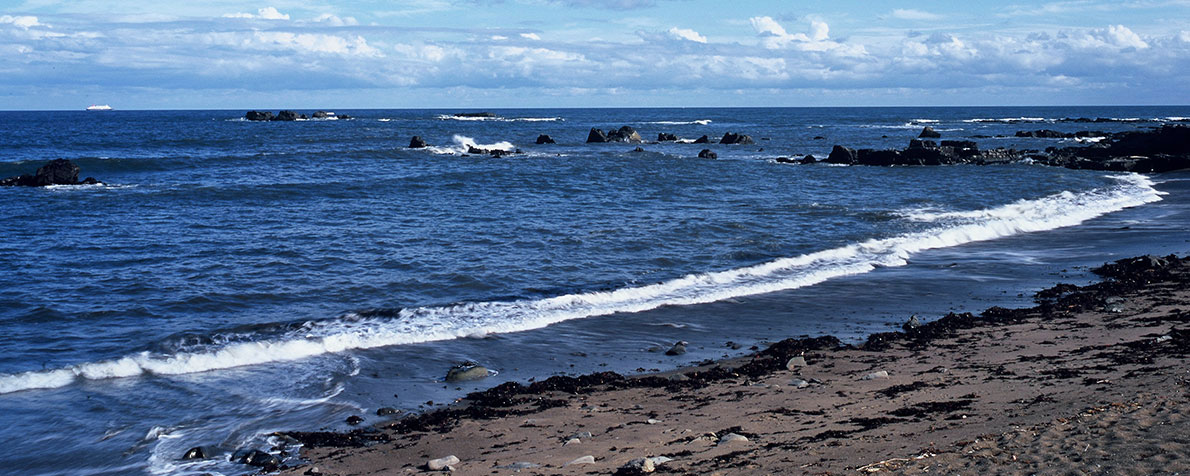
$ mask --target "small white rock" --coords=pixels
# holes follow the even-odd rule
[[[574,444],[580,444],[581,442],[582,441],[578,438],[571,438],[564,442],[563,446],[568,446]]]
[[[791,381],[790,385],[794,387],[799,389],[809,387],[810,383],[804,380],[799,379],[795,379]]]
[[[1159,344],[1173,339],[1170,335],[1162,335],[1156,339],[1156,343]]]
[[[673,459],[665,456],[659,456],[655,457],[649,458],[653,463],[654,465],[658,465],[673,461]]]
[[[651,458],[636,458],[621,466],[621,470],[625,470],[625,472],[634,473],[651,473],[655,471],[654,463]]]
[[[889,379],[889,372],[882,370],[881,371],[873,372],[866,375],[861,380]]]
[[[718,444],[721,445],[733,443],[738,442],[745,442],[749,441],[747,437],[734,433],[730,433],[720,438]]]
[[[650,418],[651,419],[646,420],[646,423],[651,425],[654,424],[660,423],[660,420],[658,420]]]
[[[591,464],[595,463],[595,458],[591,455],[586,455],[588,456],[583,456],[575,459],[563,465],[563,467],[580,464]]]
[[[792,358],[788,361],[786,366],[788,370],[793,371],[801,367],[807,367],[807,362],[803,356],[797,356]]]
[[[427,461],[427,468],[432,471],[438,471],[446,469],[451,466],[458,464],[460,461],[455,455],[450,455],[445,457]]]

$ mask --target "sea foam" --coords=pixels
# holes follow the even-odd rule
[[[935,224],[930,230],[876,239],[726,271],[693,274],[655,284],[605,291],[570,294],[542,299],[507,301],[469,302],[449,306],[405,308],[380,318],[349,314],[338,319],[309,322],[296,330],[255,340],[194,347],[174,353],[142,352],[111,360],[84,363],[60,369],[0,375],[0,393],[65,386],[79,379],[97,380],[150,374],[177,375],[298,359],[351,350],[463,338],[470,336],[531,330],[568,320],[628,312],[641,312],[669,305],[691,305],[808,286],[836,277],[864,273],[883,267],[906,265],[910,256],[921,251],[1076,225],[1107,213],[1162,200],[1149,177],[1136,174],[1110,176],[1118,182],[1112,186],[1079,192],[1066,191],[1036,199],[1019,201],[994,208],[965,211],[924,211],[904,213],[907,219]]]

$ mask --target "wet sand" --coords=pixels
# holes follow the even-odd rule
[[[1038,306],[1026,309],[991,308],[977,315],[953,314],[903,332],[874,334],[863,345],[845,346],[832,337],[782,341],[750,356],[664,373],[625,378],[614,373],[552,378],[530,384],[507,383],[473,395],[451,407],[346,433],[286,433],[305,444],[301,455],[310,462],[281,474],[383,475],[427,472],[427,461],[452,455],[460,461],[450,466],[457,474],[638,474],[649,471],[673,474],[1169,474],[1190,472],[1190,431],[1186,431],[1190,385],[1190,260],[1172,257],[1125,259],[1097,270],[1106,279],[1090,286],[1059,285],[1038,294]]]

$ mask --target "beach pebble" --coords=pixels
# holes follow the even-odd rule
[[[447,371],[445,380],[448,382],[457,382],[482,379],[488,377],[490,373],[488,369],[474,362],[467,362],[456,365]]]
[[[562,466],[564,467],[572,465],[585,464],[595,464],[595,458],[591,455],[587,455],[575,459]]]
[[[1170,335],[1163,335],[1159,337],[1154,341],[1158,344],[1171,340],[1173,339]]]
[[[649,418],[651,419],[646,420],[646,423],[651,425],[655,424],[660,423],[660,420]]]
[[[582,432],[577,432],[571,435],[568,439],[590,439],[594,436],[591,432],[587,431],[580,431]]]
[[[873,372],[866,375],[861,378],[863,380],[886,379],[890,378],[889,377],[889,373],[883,370],[881,371]]]
[[[746,442],[750,440],[746,437],[735,433],[730,433],[720,438],[718,444],[721,445],[729,444],[737,442]]]
[[[794,387],[799,389],[809,387],[810,385],[809,381],[799,379],[795,379],[790,382],[790,385]]]
[[[263,468],[270,471],[277,468],[281,465],[281,461],[278,457],[259,450],[253,450],[238,460],[241,464],[245,464],[251,466]]]
[[[440,471],[457,464],[461,461],[454,454],[441,458],[430,460],[425,464],[427,468],[432,471]]]
[[[792,358],[787,362],[786,367],[789,371],[794,371],[799,368],[807,366],[806,359],[802,356],[797,356]]]
[[[670,349],[665,352],[665,355],[672,356],[684,355],[687,351],[688,342],[684,341],[679,341],[673,345]]]
[[[650,458],[635,458],[620,467],[616,474],[629,475],[651,473],[655,471],[655,466],[653,460]]]
[[[323,474],[321,470],[317,467],[311,467],[306,471],[302,474],[314,476]]]
[[[1112,303],[1104,306],[1103,311],[1111,313],[1119,313],[1124,311],[1125,309],[1123,305],[1119,303]]]
[[[563,446],[568,446],[574,444],[580,444],[581,440],[578,438],[570,438],[563,443]]]
[[[665,456],[658,456],[656,457],[649,458],[653,463],[655,465],[660,465],[668,462],[673,461],[673,459]]]

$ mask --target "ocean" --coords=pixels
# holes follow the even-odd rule
[[[827,156],[832,146],[902,148],[927,125],[947,139],[975,140],[981,148],[1072,146],[1076,139],[1015,138],[1019,130],[1126,131],[1186,120],[1190,107],[955,107],[951,108],[573,109],[492,110],[494,117],[455,117],[460,110],[335,110],[353,119],[251,123],[241,111],[4,112],[0,117],[0,178],[31,172],[52,158],[68,158],[104,185],[0,189],[0,446],[0,469],[22,475],[243,474],[251,468],[226,461],[237,448],[269,449],[272,431],[347,429],[346,416],[359,415],[374,424],[380,406],[418,412],[503,382],[609,370],[636,374],[733,356],[790,336],[833,334],[851,343],[872,332],[895,329],[913,313],[929,320],[950,312],[1030,304],[1031,293],[1058,282],[1089,283],[1089,267],[1135,254],[1190,252],[1190,172],[1144,175],[1055,168],[1029,164],[892,168],[779,163],[777,157]],[[585,144],[590,128],[615,129],[628,124],[649,141],[673,132],[682,142]],[[484,380],[447,384],[446,369],[462,361],[477,361],[493,374]],[[753,145],[692,144],[690,140],[731,132],[749,134]],[[213,449],[211,459],[183,462],[180,455],[195,445]],[[466,153],[470,146],[523,151],[500,158]],[[686,355],[666,356],[663,351],[681,339],[690,343]],[[432,147],[407,149],[411,136],[422,136]],[[535,145],[539,134],[549,134],[558,144]],[[717,152],[717,160],[696,157],[703,148]]]

